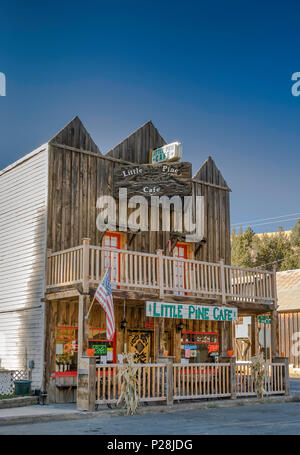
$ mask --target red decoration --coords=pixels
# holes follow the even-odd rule
[[[145,328],[152,329],[154,329],[154,322],[146,321],[145,322]]]
[[[215,352],[217,352],[219,349],[219,345],[217,344],[208,344],[208,353]]]
[[[89,356],[94,356],[95,354],[95,348],[92,349],[91,347],[90,349],[86,349],[86,354]]]

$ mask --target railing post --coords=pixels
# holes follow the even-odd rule
[[[173,359],[171,358],[167,358],[167,405],[173,405]]]
[[[283,377],[283,383],[286,397],[287,396],[291,395],[290,394],[289,371],[289,357],[278,357],[278,356],[272,358],[272,363],[282,363],[284,364]]]
[[[159,295],[162,300],[164,296],[164,287],[163,264],[163,250],[159,249],[157,250],[158,262],[158,277],[159,291]]]
[[[236,358],[234,357],[230,357],[230,383],[231,399],[236,399],[237,395],[237,384],[236,365]]]
[[[82,279],[83,285],[82,283],[83,289],[83,293],[88,293],[89,289],[89,247],[90,239],[88,238],[83,238],[83,261],[82,268],[83,272],[82,275]]]
[[[166,395],[167,405],[172,405],[173,403],[173,357],[171,356],[169,357],[158,357],[158,361],[160,364],[164,364],[166,367],[166,374],[165,378],[166,390]]]
[[[224,259],[220,259],[219,263],[220,279],[220,289],[221,293],[222,305],[225,305],[226,303],[226,293],[225,278]]]
[[[95,411],[96,391],[96,359],[92,357],[85,357],[87,356],[81,358],[81,364],[79,369],[78,367],[77,390],[77,410]]]
[[[232,399],[236,399],[237,397],[237,384],[236,363],[236,357],[232,357],[220,356],[219,358],[219,362],[220,364],[225,363],[230,363],[229,383],[230,391],[231,396],[229,397]]]

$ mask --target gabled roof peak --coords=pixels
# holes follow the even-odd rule
[[[89,151],[96,153],[101,153],[98,147],[93,140],[87,130],[78,116],[76,115],[73,119],[62,128],[49,142],[51,144],[58,143],[56,144],[65,145],[76,148]]]
[[[198,180],[217,185],[222,186],[229,190],[230,190],[225,180],[220,171],[216,165],[215,162],[211,156],[208,156],[208,157],[193,176],[193,179]]]
[[[106,155],[116,158],[132,162],[132,163],[145,164],[149,162],[149,153],[150,149],[154,149],[166,144],[166,142],[157,129],[153,124],[151,120],[149,120],[120,142],[114,147],[108,151]]]

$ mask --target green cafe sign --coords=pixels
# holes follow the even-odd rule
[[[258,316],[258,322],[261,323],[267,324],[271,324],[271,317],[269,316]]]
[[[160,317],[176,319],[202,320],[223,321],[236,321],[238,318],[238,313],[237,308],[231,307],[210,306],[187,304],[179,304],[163,302],[156,302],[146,301],[146,317]]]

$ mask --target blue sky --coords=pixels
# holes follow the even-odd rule
[[[0,97],[0,169],[47,141],[75,115],[80,117],[103,153],[150,118],[168,142],[179,140],[183,143],[184,160],[192,161],[194,172],[210,154],[231,188],[231,220],[233,224],[256,220],[264,220],[253,224],[255,232],[276,230],[279,223],[287,230],[295,221],[260,225],[267,218],[282,216],[282,220],[300,217],[299,191],[300,97],[291,96],[291,74],[300,70],[299,3],[290,1],[283,2],[257,1],[250,2],[230,1],[154,1],[68,2],[1,1],[0,56],[0,71],[7,75],[7,97]]]

